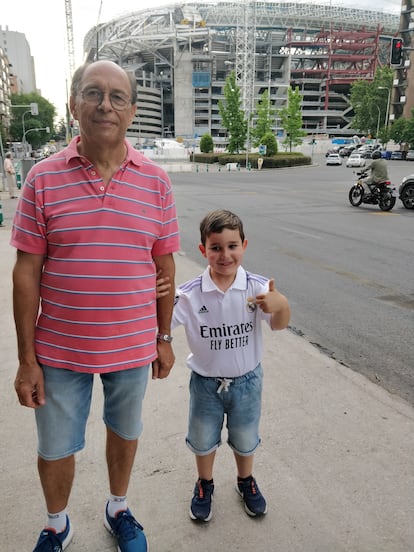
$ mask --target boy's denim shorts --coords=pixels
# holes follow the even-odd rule
[[[90,410],[94,378],[93,374],[77,372],[65,369],[42,366],[44,375],[46,404],[35,410],[38,438],[38,455],[46,460],[57,460],[71,455],[85,447],[85,429]],[[103,387],[104,397],[103,418],[104,422],[114,433],[127,440],[135,440],[141,435],[143,425],[141,417],[143,400],[145,393],[148,379],[149,365],[142,367],[104,374],[100,374]]]
[[[186,442],[191,451],[200,456],[206,455],[217,449],[221,444],[221,435],[225,413],[227,417],[228,444],[236,453],[242,456],[250,456],[260,444],[259,429],[259,424],[261,412],[261,403],[263,372],[260,363],[255,369],[240,377],[229,378],[204,377],[192,371],[189,385],[190,391],[189,424]]]

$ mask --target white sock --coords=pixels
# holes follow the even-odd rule
[[[67,521],[67,510],[65,509],[60,512],[56,513],[47,513],[47,522],[46,527],[54,529],[58,533],[59,533],[65,530]]]
[[[126,496],[119,496],[113,495],[111,494],[108,500],[108,506],[107,504],[108,511],[108,515],[111,517],[115,517],[118,512],[122,511],[127,509],[127,503]]]

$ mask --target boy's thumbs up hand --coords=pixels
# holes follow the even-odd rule
[[[271,313],[279,310],[280,306],[280,300],[281,296],[280,292],[276,289],[275,285],[275,281],[273,278],[269,280],[269,292],[262,294],[256,296],[256,304],[266,313]]]

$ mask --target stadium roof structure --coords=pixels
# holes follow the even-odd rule
[[[84,41],[84,49],[90,56],[98,50],[98,58],[122,59],[138,50],[150,47],[159,47],[169,38],[179,41],[186,41],[191,37],[196,39],[196,34],[204,34],[210,30],[224,31],[236,28],[239,24],[242,16],[243,2],[194,1],[170,3],[156,8],[149,7],[135,12],[129,12],[91,29],[87,34]],[[392,35],[398,31],[399,16],[390,12],[362,9],[311,1],[282,1],[255,1],[257,31],[264,29],[282,30],[288,28],[307,30],[317,30],[333,27],[343,30],[360,30],[364,28],[371,30],[380,27],[385,34]]]

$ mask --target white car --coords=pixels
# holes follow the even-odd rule
[[[342,160],[339,154],[334,153],[330,153],[326,159],[326,165],[342,165]]]
[[[352,153],[348,158],[346,161],[346,167],[364,167],[366,164],[366,159],[359,153]]]

